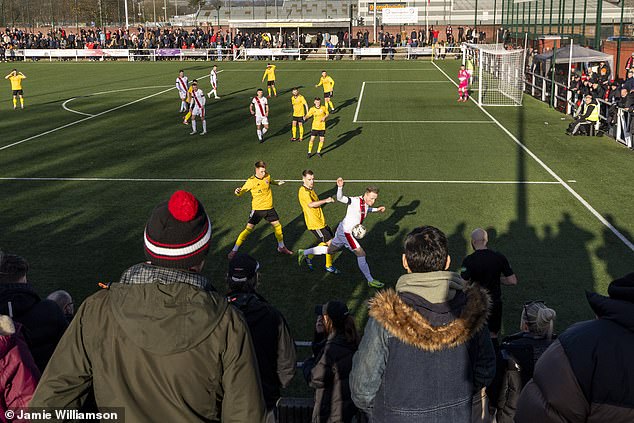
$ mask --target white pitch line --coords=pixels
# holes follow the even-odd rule
[[[398,120],[376,120],[372,121],[355,121],[358,123],[419,123],[436,124],[434,123],[443,124],[495,124],[491,121],[461,121],[447,120],[443,121],[433,120],[429,121],[423,120],[418,121],[412,120],[396,121]]]
[[[0,181],[21,181],[44,182],[180,182],[203,183],[244,182],[245,179],[205,178],[117,178],[95,177],[0,177]],[[390,179],[374,180],[350,179],[345,182],[354,183],[382,183],[405,184],[474,184],[497,185],[559,185],[558,181],[541,181],[483,180],[479,181],[475,180],[396,180]],[[302,182],[302,179],[279,179],[285,182]],[[318,182],[329,183],[336,183],[336,180],[321,180]]]
[[[353,123],[356,123],[360,109],[360,107],[364,91],[366,82],[364,81],[361,88],[359,98],[357,104],[356,111],[355,109],[355,114],[353,119]]]
[[[154,97],[176,88],[173,85],[172,87],[130,102],[115,107],[84,118],[41,133],[16,142],[0,147],[0,151],[4,150],[41,137],[75,125],[95,118],[120,109]],[[208,76],[208,74],[200,77],[201,78]]]
[[[505,127],[483,107],[478,104],[472,97],[469,98],[501,129],[521,148],[540,165],[567,190],[589,211],[634,253],[634,243],[626,237],[606,219],[591,205],[567,183],[526,146],[520,141]],[[452,82],[456,87],[458,86],[442,69],[432,62],[432,64]]]
[[[107,91],[94,93],[86,95],[80,97],[89,97],[106,94],[121,92],[136,90],[146,89],[161,88],[171,87],[171,85],[164,85],[162,86],[155,86],[137,87]],[[63,109],[67,111],[81,115],[94,117],[94,115],[92,114],[81,112],[67,107],[68,103],[78,98],[79,97],[74,97],[65,101],[62,105]]]
[[[364,81],[367,83],[376,83],[383,84],[398,83],[419,84],[417,83],[424,84],[444,83],[443,84],[449,83],[452,81],[440,80],[417,80],[403,81],[389,80],[383,81],[377,80],[375,81]]]
[[[66,106],[69,102],[76,99],[76,97],[73,97],[63,102],[62,105],[63,109],[69,112],[81,115],[92,117],[94,117],[94,115],[78,111],[71,109]]]

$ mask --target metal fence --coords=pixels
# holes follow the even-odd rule
[[[573,115],[579,106],[572,91],[570,91],[566,85],[557,81],[553,82],[549,77],[541,75],[531,71],[527,71],[525,78],[525,92],[538,99],[549,104],[554,108],[568,115]],[[630,148],[634,148],[632,138],[634,119],[634,113],[610,103],[602,99],[597,99],[599,106],[599,112],[601,126],[605,133]]]

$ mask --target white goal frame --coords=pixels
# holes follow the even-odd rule
[[[473,72],[471,84],[477,84],[477,104],[481,106],[521,106],[522,104],[525,83],[524,79],[525,57],[525,51],[521,49],[506,50],[502,44],[483,44],[485,45],[463,43],[463,65],[469,56],[473,62]]]

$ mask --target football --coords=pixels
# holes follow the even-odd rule
[[[358,224],[353,227],[351,231],[352,235],[357,239],[361,239],[365,236],[367,231],[365,227],[361,224]]]

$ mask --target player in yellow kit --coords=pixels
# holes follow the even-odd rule
[[[255,162],[255,175],[250,177],[243,186],[235,189],[234,192],[236,196],[240,196],[247,192],[251,192],[252,196],[252,209],[245,229],[240,233],[234,246],[228,257],[231,260],[235,255],[248,236],[252,233],[255,226],[264,218],[273,226],[278,245],[277,249],[279,253],[291,255],[294,253],[287,249],[283,241],[283,237],[282,226],[279,220],[279,216],[273,207],[273,198],[271,190],[271,184],[278,185],[284,184],[284,181],[274,181],[266,171],[266,163],[262,161]]]
[[[22,72],[18,72],[17,69],[13,69],[11,73],[5,76],[5,80],[6,79],[10,80],[13,97],[13,106],[14,110],[17,109],[17,99],[19,95],[21,108],[24,109],[24,100],[23,95],[22,80],[27,78]]]
[[[315,138],[319,136],[319,142],[316,155],[321,159],[321,151],[325,140],[326,120],[329,114],[327,107],[321,105],[321,99],[317,96],[314,101],[314,106],[310,108],[303,121],[313,118],[311,134],[311,137],[309,142],[307,158],[312,158],[312,150]]]
[[[332,102],[332,98],[334,94],[333,92],[335,83],[332,77],[328,76],[326,70],[322,71],[320,80],[316,87],[323,86],[324,96],[324,101],[326,108],[330,107],[334,112],[335,108]]]
[[[304,216],[307,229],[315,235],[319,241],[319,246],[329,246],[334,236],[332,229],[326,224],[324,213],[322,209],[323,205],[335,202],[334,197],[328,197],[321,201],[314,191],[314,175],[313,171],[307,169],[302,172],[303,185],[299,188],[298,197]],[[341,272],[332,265],[332,254],[326,254],[326,266],[325,270],[331,273],[338,274]],[[313,269],[312,256],[303,258],[311,271]],[[298,254],[303,255],[303,250],[299,249]]]
[[[299,90],[296,86],[292,91],[292,95],[291,100],[293,110],[292,123],[292,136],[291,141],[299,141],[303,140],[304,133],[304,129],[303,124],[304,120],[303,118],[308,112],[308,106],[306,101],[303,95],[299,94]],[[298,125],[299,127],[299,138],[297,135]]]
[[[272,97],[271,96],[271,89],[275,97],[277,97],[277,94],[275,84],[276,78],[275,73],[276,65],[271,65],[273,64],[268,63],[262,78],[262,83],[266,77],[267,81],[268,98]]]
[[[198,85],[197,84],[197,80],[195,78],[187,90],[187,94],[186,97],[185,102],[187,105],[187,113],[184,118],[183,122],[185,125],[189,124],[189,119],[190,119],[192,115],[192,111],[191,102],[193,101],[192,97],[192,93],[194,84]]]

